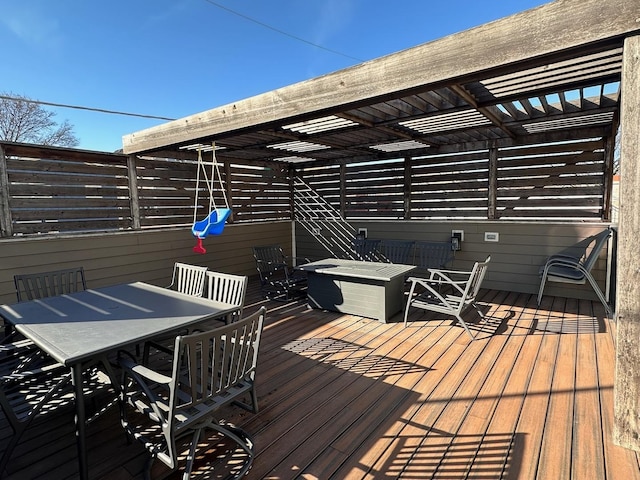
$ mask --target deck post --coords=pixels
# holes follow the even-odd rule
[[[621,166],[617,290],[617,321],[616,372],[614,390],[614,443],[640,452],[640,364],[640,251],[638,247],[640,236],[640,61],[640,36],[636,35],[625,39],[622,68],[621,89]]]

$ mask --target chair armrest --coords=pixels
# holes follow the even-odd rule
[[[434,292],[433,287],[451,286],[462,294],[472,272],[435,269],[428,269],[429,277],[409,277],[407,280],[413,283],[412,287],[412,291],[416,283],[419,284],[426,289]],[[465,277],[459,280],[451,278],[451,275],[456,275]],[[437,295],[441,298],[440,294]]]
[[[548,268],[552,266],[566,266],[574,268],[578,268],[582,266],[582,262],[578,258],[569,256],[563,256],[559,255],[555,256],[549,258],[545,264],[545,268]]]
[[[462,291],[459,286],[454,283],[435,281],[435,282],[427,278],[413,277],[409,277],[407,280],[411,282],[409,294],[408,304],[411,303],[414,293],[417,293],[415,288],[419,285],[425,290],[421,293],[418,293],[418,297],[427,294],[431,297],[437,299],[442,305],[450,306],[450,303],[442,293],[433,287],[439,287],[444,284],[453,285],[457,290]]]
[[[134,377],[141,377],[159,384],[169,384],[172,380],[172,378],[157,372],[143,365],[139,364],[128,358],[121,358],[117,361],[121,367],[134,375]]]
[[[0,376],[0,383],[4,383],[14,381],[22,381],[31,377],[41,375],[53,371],[66,368],[64,365],[57,363],[51,363],[46,365],[26,370],[22,370],[16,371]]]

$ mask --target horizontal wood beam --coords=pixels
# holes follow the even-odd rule
[[[626,0],[557,0],[551,3],[453,35],[323,76],[305,81],[124,136],[123,149],[125,153],[139,153],[188,142],[226,132],[239,131],[258,125],[270,125],[286,120],[293,120],[306,115],[328,112],[340,105],[347,106],[373,99],[387,97],[394,92],[410,91],[428,85],[436,85],[488,70],[615,37],[619,37],[640,29],[640,7],[637,2]]]

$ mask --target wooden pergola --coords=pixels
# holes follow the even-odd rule
[[[615,136],[620,126],[621,191],[620,198],[617,298],[616,441],[623,446],[640,450],[639,420],[640,378],[637,374],[640,357],[640,256],[633,247],[640,234],[640,168],[636,159],[640,158],[640,3],[629,0],[557,0],[543,6],[425,44],[355,66],[127,135],[123,139],[124,153],[193,159],[198,148],[210,148],[215,141],[219,159],[244,163],[272,161],[290,165],[292,169],[436,154],[448,154],[489,149],[598,137],[607,138],[604,196],[605,208],[610,200]],[[489,219],[495,214],[495,206],[489,205]]]

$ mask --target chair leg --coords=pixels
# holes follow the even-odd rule
[[[537,299],[537,304],[540,305],[543,294],[543,291],[545,286],[547,275],[547,269],[545,268],[542,275],[538,294]]]
[[[604,295],[597,284],[594,278],[587,272],[585,272],[585,276],[589,281],[592,287],[605,309],[606,313],[608,317],[612,317],[612,311],[605,298]]]
[[[185,471],[183,475],[183,480],[189,480],[191,475],[197,447],[200,439],[200,435],[202,431],[202,428],[200,428],[196,430],[195,429],[192,439],[188,455],[186,461]]]
[[[472,341],[476,339],[468,327],[466,323],[461,317],[460,315],[456,315],[456,317],[457,319],[469,335],[470,336]]]

